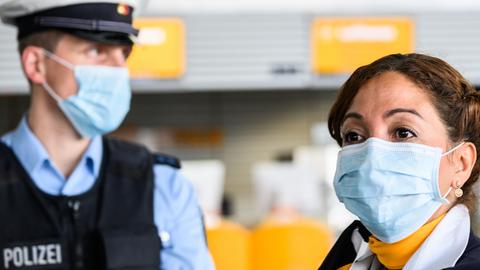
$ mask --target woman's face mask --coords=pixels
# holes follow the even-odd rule
[[[394,143],[375,138],[370,138],[365,142],[345,147],[339,152],[336,174],[334,180],[334,184],[336,195],[349,211],[358,216],[364,225],[379,239],[388,243],[396,242],[407,237],[421,227],[438,209],[442,205],[450,202],[444,198],[450,193],[451,187],[445,195],[440,192],[438,178],[440,160],[460,147],[462,143],[443,154],[441,149],[420,144],[408,143]]]
[[[449,146],[447,130],[426,92],[401,74],[393,72],[388,72],[374,78],[361,87],[345,116],[341,131],[344,148],[340,151],[334,183],[337,196],[353,214],[357,215],[367,228],[383,242],[396,242],[408,236],[424,224],[434,215],[449,207],[439,208],[448,202],[447,197],[453,199],[450,191],[454,181],[454,169],[450,160],[444,156],[456,150],[457,145]]]

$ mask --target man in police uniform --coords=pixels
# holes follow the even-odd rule
[[[176,159],[151,153],[141,146],[106,138],[101,136],[119,127],[129,109],[131,93],[125,61],[131,50],[133,36],[139,32],[131,25],[134,0],[129,0],[123,4],[113,0],[101,2],[83,1],[16,0],[4,1],[0,8],[0,15],[3,21],[18,28],[19,49],[23,71],[30,84],[31,96],[30,108],[16,129],[1,138],[0,149],[0,269],[213,269],[212,261],[206,246],[200,211],[191,185],[177,173],[179,165]]]

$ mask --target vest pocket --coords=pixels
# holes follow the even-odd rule
[[[146,269],[158,269],[160,264],[160,248],[161,246],[159,237],[155,229],[136,232],[129,231],[109,230],[100,231],[105,254],[106,269]]]

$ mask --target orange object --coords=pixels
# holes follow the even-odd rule
[[[379,17],[375,18],[360,18],[319,18],[314,20],[311,31],[312,67],[315,73],[324,74],[349,73],[353,71],[360,66],[368,64],[383,56],[394,53],[409,53],[414,51],[414,24],[411,19],[403,17],[383,18]]]
[[[338,270],[350,270],[350,269],[352,265],[353,264],[350,264],[343,266],[337,269]]]
[[[117,13],[123,15],[123,16],[127,16],[130,15],[130,7],[128,5],[124,4],[119,4],[117,7]]]
[[[414,253],[418,250],[425,240],[433,231],[443,218],[445,213],[435,219],[425,224],[408,237],[394,243],[385,243],[381,241],[374,236],[373,235],[369,237],[369,247],[373,254],[374,253],[381,264],[389,269],[403,269],[403,268]]]
[[[328,253],[333,242],[333,236],[330,230],[326,225],[314,220],[303,218],[299,218],[291,221],[268,220],[263,223],[253,232],[252,239],[252,261],[254,270],[287,270],[310,269],[317,269],[320,265]]]
[[[214,261],[217,270],[251,270],[250,247],[250,232],[241,226],[235,223],[223,220],[219,224],[211,228],[207,228],[207,235],[208,245]]]
[[[134,21],[134,26],[140,30],[138,40],[133,49],[127,63],[129,68],[132,79],[171,79],[180,78],[185,71],[185,35],[184,24],[180,19],[174,18],[139,18]]]

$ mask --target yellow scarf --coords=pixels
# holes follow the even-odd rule
[[[390,269],[402,269],[410,258],[443,218],[445,213],[432,221],[424,225],[414,233],[403,240],[393,243],[384,243],[373,236],[369,236],[369,248],[377,257],[381,264]],[[348,270],[353,264],[349,264],[336,269],[339,270]]]
[[[414,253],[431,233],[445,215],[445,213],[432,221],[424,225],[414,233],[403,240],[393,243],[384,243],[373,236],[370,236],[369,241],[369,248],[377,257],[381,264],[390,269],[402,269],[410,258]]]

